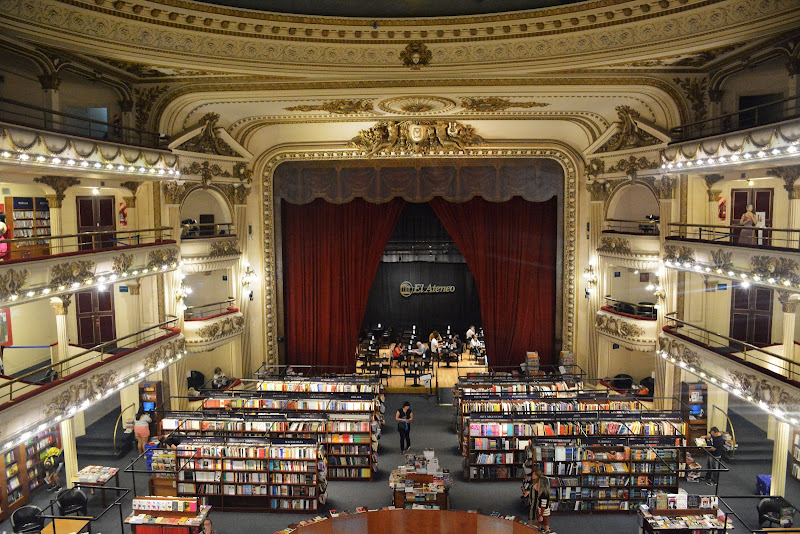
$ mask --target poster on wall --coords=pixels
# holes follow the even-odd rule
[[[0,311],[0,346],[6,347],[13,345],[11,323],[10,308],[2,308]]]

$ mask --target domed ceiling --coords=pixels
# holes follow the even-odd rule
[[[366,2],[359,0],[215,0],[204,2],[198,2],[222,6],[287,14],[361,18],[406,18],[481,15],[528,10],[581,3],[582,0],[408,0],[396,0],[392,1],[376,0]]]

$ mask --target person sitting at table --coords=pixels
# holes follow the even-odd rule
[[[392,351],[392,355],[390,365],[393,365],[395,361],[399,365],[403,358],[403,352],[405,348],[403,343],[398,342],[394,347]]]
[[[418,357],[422,357],[426,354],[427,349],[426,345],[420,341],[418,341],[416,345],[416,348],[412,351],[415,356]]]
[[[474,324],[473,326],[470,326],[466,333],[466,334],[465,338],[467,343],[470,343],[473,338],[475,337],[476,331]]]
[[[455,353],[459,360],[464,350],[464,343],[460,338],[459,334],[454,334],[451,345],[452,349]]]
[[[438,331],[434,331],[431,338],[430,342],[430,346],[431,352],[434,356],[438,355],[440,348],[440,342],[441,338],[439,335]]]
[[[212,381],[212,385],[214,389],[221,389],[225,387],[229,384],[229,379],[224,373],[220,367],[216,367],[214,370],[214,375]]]

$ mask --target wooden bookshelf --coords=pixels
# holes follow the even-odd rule
[[[687,439],[689,444],[694,445],[695,439],[708,433],[708,421],[707,384],[700,382],[695,383],[681,382],[681,397],[683,417],[687,424]]]
[[[6,221],[8,229],[7,237],[11,239],[30,238],[50,236],[50,213],[47,199],[40,197],[5,197],[4,201],[5,205]],[[49,240],[37,241],[33,240],[27,241],[21,241],[9,243],[9,259],[19,259],[46,256],[50,254]]]
[[[324,448],[312,440],[269,440],[228,438],[224,440],[205,438],[199,438],[181,443],[178,447],[177,454],[180,469],[178,473],[177,488],[178,496],[195,495],[202,498],[209,504],[222,510],[241,511],[251,510],[277,512],[318,511],[320,497],[325,498],[327,489],[327,465]]]
[[[790,470],[791,476],[800,481],[800,430],[793,428],[790,456]]]
[[[144,411],[149,414],[152,420],[151,427],[151,434],[154,427],[157,428],[162,416],[162,407],[164,400],[163,390],[161,381],[149,381],[139,383],[138,389],[140,406],[143,407]]]

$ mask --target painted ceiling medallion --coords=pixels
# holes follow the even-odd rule
[[[452,100],[445,98],[433,96],[404,96],[386,99],[378,103],[378,108],[384,112],[403,115],[431,115],[445,113],[450,111],[456,107],[456,103]]]

